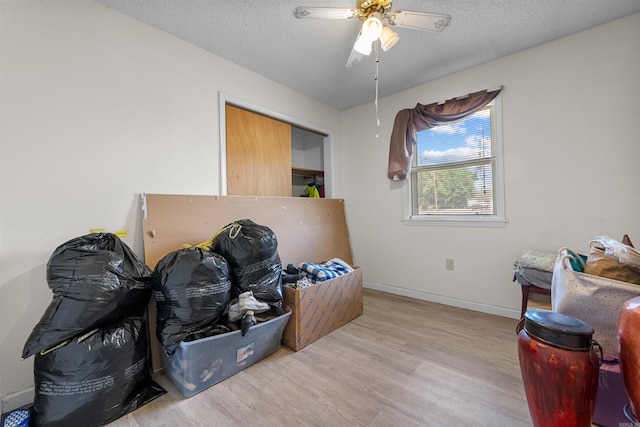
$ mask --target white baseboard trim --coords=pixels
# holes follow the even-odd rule
[[[364,282],[363,285],[365,288],[413,298],[426,301],[433,302],[456,307],[509,318],[520,319],[520,311],[518,310],[495,306],[469,301],[453,298],[412,290],[368,282]]]
[[[3,414],[22,407],[32,405],[34,401],[35,391],[35,387],[33,386],[29,388],[15,393],[13,393],[5,396],[0,399],[0,405],[1,413]]]

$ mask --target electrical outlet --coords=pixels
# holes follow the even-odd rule
[[[454,260],[452,259],[446,259],[446,270],[454,270]]]

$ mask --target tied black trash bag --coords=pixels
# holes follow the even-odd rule
[[[53,252],[47,265],[47,282],[54,295],[52,301],[29,337],[24,347],[22,357],[26,358],[40,351],[48,349],[85,331],[110,324],[123,318],[134,315],[139,316],[144,312],[151,295],[151,271],[119,237],[110,233],[95,233],[73,239],[60,246]]]
[[[148,342],[146,324],[142,317],[130,317],[103,328],[98,328],[72,339],[67,343],[56,348],[36,354],[34,364],[35,390],[34,406],[31,418],[33,425],[50,427],[99,426],[107,424],[136,409],[167,392],[151,379],[147,366]]]
[[[231,280],[227,262],[221,255],[196,247],[179,250],[169,253],[158,262],[154,270],[152,283],[157,309],[157,325],[156,332],[158,339],[166,348],[179,343],[194,333],[206,334],[205,330],[212,327],[223,315],[231,295]]]
[[[251,290],[255,298],[276,307],[282,307],[282,266],[278,251],[277,239],[273,231],[268,227],[259,225],[248,219],[242,219],[226,226],[215,235],[212,242],[213,246],[213,251],[223,256],[229,264],[233,285],[239,288],[239,294]]]

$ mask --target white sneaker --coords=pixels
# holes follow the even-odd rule
[[[266,303],[259,301],[253,296],[252,291],[248,291],[239,295],[239,301],[240,309],[243,313],[250,310],[257,314],[270,310],[270,306]]]

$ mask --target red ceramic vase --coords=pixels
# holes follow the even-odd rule
[[[600,347],[592,340],[593,328],[578,319],[558,313],[542,310],[528,310],[519,326],[518,341],[518,353],[524,387],[530,412],[534,427],[591,427],[597,392],[601,355],[594,349],[594,345]]]
[[[635,415],[636,421],[640,421],[640,297],[636,297],[625,302],[622,307],[618,322],[619,359],[620,367],[626,391],[630,401],[631,410]]]

